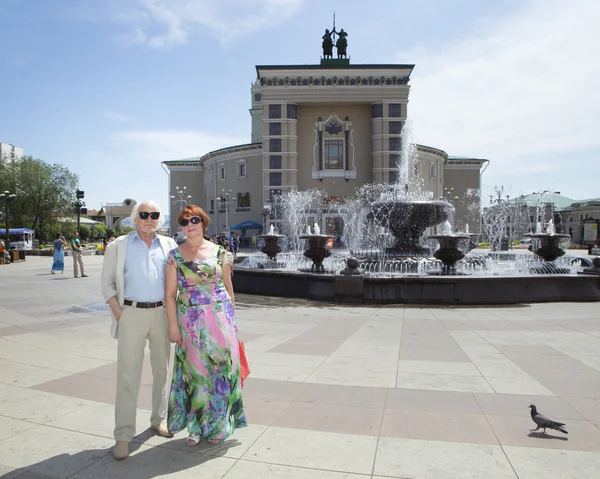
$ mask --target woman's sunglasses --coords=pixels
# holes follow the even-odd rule
[[[149,217],[153,220],[158,220],[160,216],[160,212],[139,212],[139,215],[140,219],[145,220]]]
[[[196,225],[201,223],[202,219],[198,216],[193,216],[195,217],[181,219],[179,223],[181,227],[186,227],[191,221],[191,223]]]

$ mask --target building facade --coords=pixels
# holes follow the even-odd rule
[[[176,217],[184,200],[173,193],[185,186],[192,202],[201,205],[212,218],[208,234],[216,234],[233,225],[249,220],[262,224],[277,224],[280,220],[269,207],[279,195],[291,191],[317,188],[324,191],[326,197],[339,199],[353,195],[357,187],[371,183],[391,183],[399,180],[402,152],[402,133],[408,117],[409,81],[414,65],[350,65],[347,60],[323,60],[320,65],[256,66],[257,77],[251,88],[252,143],[212,151],[200,157],[163,162],[170,171],[171,221],[171,235],[177,231]],[[424,189],[431,192],[433,198],[447,197],[446,191],[453,191],[459,199],[464,198],[466,191],[480,191],[482,166],[488,161],[477,159],[451,159],[444,150],[417,144],[415,172],[410,173],[420,177]],[[458,227],[469,221],[464,218],[467,206],[463,207],[453,197],[448,199],[456,207],[455,222]],[[333,223],[322,215],[321,231],[333,234],[328,230]],[[478,230],[480,218],[474,218],[472,230]]]
[[[0,157],[9,161],[14,157],[17,158],[22,158],[24,155],[24,150],[21,148],[14,145],[9,144],[0,142]]]

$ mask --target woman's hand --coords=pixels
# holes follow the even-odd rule
[[[170,328],[169,333],[169,341],[173,343],[176,343],[180,345],[182,340],[181,334],[179,328]]]

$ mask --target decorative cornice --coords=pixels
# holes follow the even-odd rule
[[[261,77],[259,81],[262,87],[301,87],[324,86],[390,86],[407,85],[409,81],[409,76],[370,76],[366,77],[345,75],[338,77],[315,76],[301,77],[303,76],[287,77],[279,77],[275,76],[271,77]]]

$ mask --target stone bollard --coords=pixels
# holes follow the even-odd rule
[[[349,303],[363,303],[364,287],[364,277],[358,268],[358,259],[351,257],[345,262],[347,267],[338,274],[335,278],[335,293],[334,298],[336,302]]]

